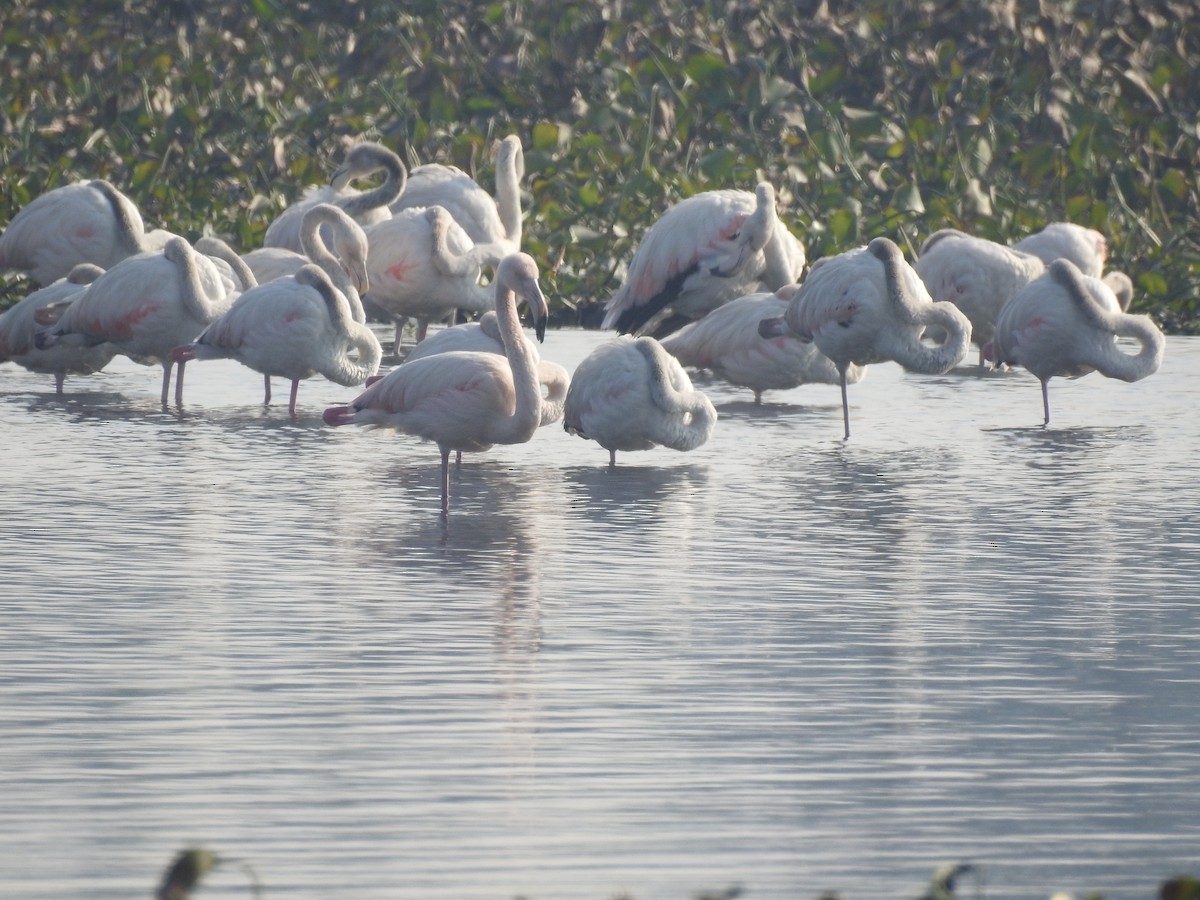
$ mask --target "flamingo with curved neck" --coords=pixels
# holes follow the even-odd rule
[[[272,375],[291,380],[288,414],[295,417],[299,382],[316,374],[343,386],[361,385],[378,370],[383,351],[371,330],[355,319],[348,300],[333,284],[327,273],[316,264],[307,264],[293,276],[276,279],[246,292],[196,340],[171,351],[180,368],[176,384],[176,403],[182,403],[183,368],[189,360],[232,358],[264,375],[264,405],[270,404]]]
[[[327,408],[323,420],[332,427],[350,424],[384,425],[437,443],[441,456],[441,502],[443,513],[449,509],[449,451],[483,451],[495,444],[512,444],[528,442],[541,422],[542,393],[538,378],[538,359],[523,335],[517,309],[518,296],[530,306],[538,342],[543,341],[549,308],[538,284],[538,268],[530,256],[520,253],[505,257],[497,268],[494,299],[498,330],[506,353],[451,352],[434,355],[400,366],[372,384],[348,406]]]
[[[717,421],[716,409],[704,394],[693,389],[690,380],[677,361],[652,337],[633,338],[620,336],[597,347],[581,362],[572,375],[563,410],[563,426],[567,433],[595,441],[609,452],[609,466],[616,466],[616,451],[647,450],[659,445],[686,452],[699,447],[709,439]]]
[[[818,261],[791,301],[783,318],[764,319],[758,327],[762,337],[775,337],[790,332],[812,342],[839,367],[845,439],[850,437],[846,374],[850,366],[895,361],[910,371],[928,374],[943,374],[963,359],[970,343],[971,327],[969,320],[952,303],[934,302],[894,241],[878,236],[867,246]],[[926,328],[943,333],[943,343],[930,347],[921,340]]]
[[[1124,314],[1113,291],[1103,280],[1084,275],[1070,260],[1059,259],[1051,264],[1046,274],[1016,295],[1002,310],[988,355],[999,364],[1022,365],[1041,381],[1044,414],[1043,427],[1049,425],[1048,381],[1053,376],[1078,377],[1096,371],[1107,377],[1133,382],[1151,375],[1160,367],[1165,351],[1165,337],[1147,316]],[[1122,352],[1115,341],[1122,336],[1138,341],[1140,349],[1135,355]]]
[[[389,206],[405,189],[407,172],[399,156],[383,145],[375,142],[362,142],[351,148],[342,163],[335,170],[328,185],[308,189],[300,200],[290,205],[269,225],[264,237],[264,246],[285,248],[298,252],[304,252],[300,237],[303,217],[309,208],[320,203],[330,203],[339,207],[364,227],[384,221],[391,217]],[[354,180],[380,172],[384,172],[385,179],[373,189],[362,192],[352,190],[349,185]],[[332,237],[326,233],[325,238],[328,242]]]
[[[195,250],[184,238],[172,237],[161,252],[147,252],[123,260],[97,278],[82,296],[70,305],[55,324],[36,333],[35,340],[40,349],[63,343],[86,347],[108,342],[139,363],[163,365],[162,406],[167,406],[173,365],[172,348],[192,340],[228,308],[233,300],[221,272],[211,259]]]

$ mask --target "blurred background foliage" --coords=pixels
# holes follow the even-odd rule
[[[1129,272],[1139,289],[1135,305],[1172,331],[1200,332],[1200,32],[1190,0],[1018,0],[857,0],[726,0],[514,0],[489,4],[457,0],[294,2],[279,0],[7,0],[0,20],[0,224],[42,191],[79,179],[107,177],[137,201],[148,223],[188,235],[215,231],[242,249],[256,248],[269,221],[308,185],[322,183],[355,139],[380,139],[412,165],[432,161],[458,164],[491,189],[494,142],[516,132],[527,150],[525,247],[538,261],[560,322],[571,322],[614,291],[640,235],[667,206],[700,190],[774,182],[783,218],[817,259],[885,234],[898,240],[911,259],[928,233],[949,226],[1010,243],[1056,219],[1094,226],[1109,235],[1112,266]],[[26,293],[24,283],[8,286],[9,301]]]

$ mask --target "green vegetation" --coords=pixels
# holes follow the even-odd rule
[[[489,148],[497,137],[515,131],[526,146],[526,247],[538,261],[562,322],[587,303],[607,299],[641,232],[670,204],[699,190],[774,182],[783,218],[804,241],[813,260],[886,233],[912,254],[926,235],[948,225],[1009,242],[1059,218],[1099,228],[1110,237],[1111,265],[1132,274],[1138,289],[1135,311],[1149,312],[1171,331],[1200,331],[1200,93],[1194,88],[1200,41],[1191,0],[1035,2],[1031,0],[861,0],[854,4],[806,1],[558,0],[369,2],[136,0],[9,0],[0,16],[0,224],[41,191],[81,178],[107,177],[134,197],[149,223],[196,237],[207,227],[246,249],[257,246],[269,220],[307,185],[324,182],[349,142],[363,136],[383,141],[411,162],[452,161],[491,185]]]

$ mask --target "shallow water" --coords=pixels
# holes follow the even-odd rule
[[[1042,430],[1039,385],[1025,372],[980,378],[970,367],[936,379],[877,365],[850,391],[853,438],[843,443],[837,387],[819,384],[771,394],[756,408],[748,392],[698,379],[721,413],[714,439],[697,451],[623,453],[610,471],[605,450],[548,426],[528,444],[469,456],[452,475],[452,511],[439,515],[436,447],[382,430],[323,427],[320,412],[356,393],[316,378],[301,385],[299,420],[288,420],[282,381],[273,407],[260,406],[261,378],[231,362],[192,364],[183,411],[158,407],[159,372],[121,360],[56,399],[48,378],[0,365],[2,592],[0,603],[0,856],[6,897],[146,897],[174,851],[198,842],[252,865],[267,897],[423,898],[672,898],[741,883],[750,898],[917,896],[937,864],[967,859],[980,865],[987,898],[1047,897],[1054,890],[1145,898],[1166,875],[1200,869],[1200,489],[1195,466],[1200,339],[1171,338],[1162,370],[1133,386],[1099,377],[1051,382],[1052,427]],[[542,355],[571,369],[602,336],[568,330],[548,334]],[[200,896],[248,896],[248,876],[234,863],[208,878]]]

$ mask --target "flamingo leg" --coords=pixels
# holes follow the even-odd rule
[[[289,404],[289,415],[294,418],[296,417],[296,410],[295,412],[299,383],[299,379],[293,379],[291,385]]]
[[[56,371],[54,374],[55,377],[56,395],[63,395],[64,389],[65,373],[61,371]]]
[[[441,509],[443,513],[447,513],[449,506],[449,458],[450,448],[446,446],[439,447],[441,454]]]
[[[176,375],[175,394],[175,402],[177,406],[182,406],[182,398],[184,378],[184,373],[185,361],[181,359],[178,363],[178,370]]]
[[[848,405],[846,368],[840,369],[840,381],[844,423],[844,440],[848,440],[850,436],[850,426]]]
[[[264,398],[263,405],[265,406],[270,404],[271,396],[271,391],[270,376],[265,374],[264,375]]]
[[[1048,379],[1042,381],[1041,385],[1042,389],[1043,404],[1044,410],[1044,418],[1043,427],[1047,427],[1050,419],[1050,415],[1048,397]]]
[[[161,395],[161,404],[165,409],[168,405],[169,399],[171,378],[174,362],[168,359],[163,365],[164,372],[163,377]]]
[[[610,468],[614,468],[616,465],[616,452],[614,448],[609,450],[610,457],[609,464]]]

